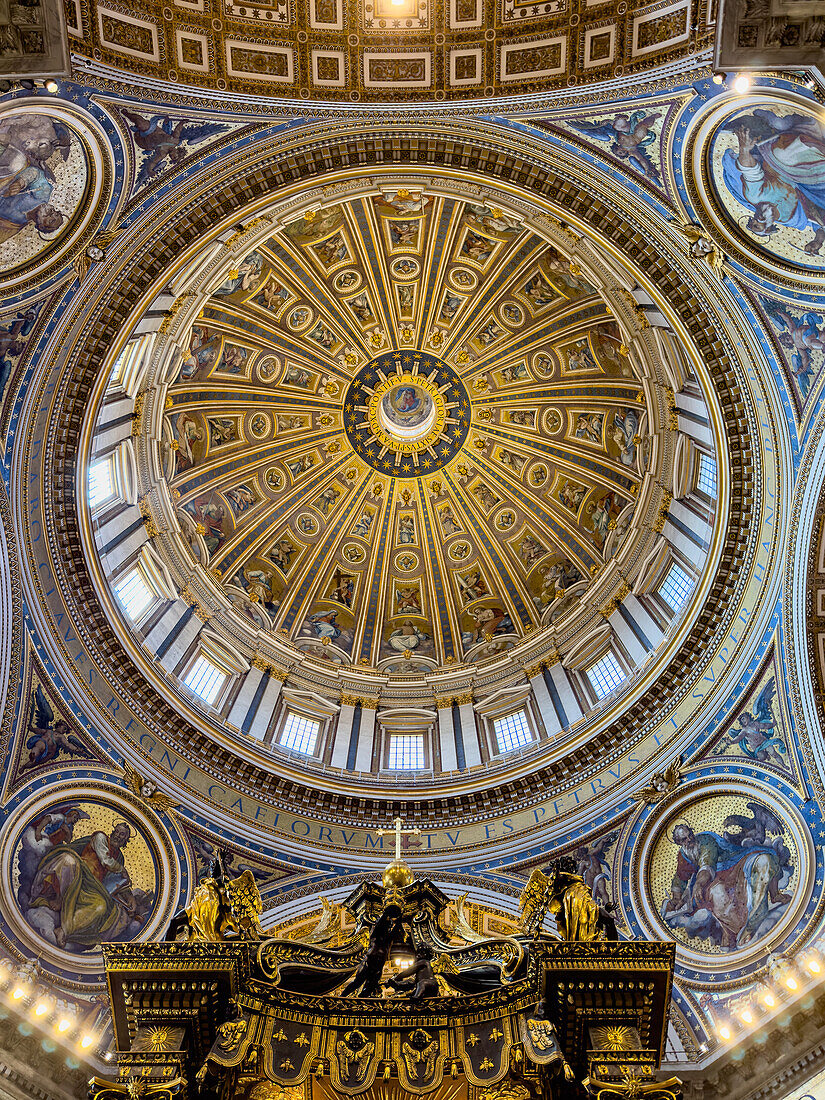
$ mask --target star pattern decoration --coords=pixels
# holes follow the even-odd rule
[[[470,428],[470,403],[467,391],[458,373],[450,364],[429,353],[416,352],[401,354],[395,350],[381,354],[362,367],[348,386],[344,406],[346,413],[344,428],[352,448],[363,461],[378,472],[405,479],[419,477],[425,470],[429,475],[448,465],[461,450]],[[371,391],[385,380],[400,375],[401,371],[430,380],[437,387],[448,407],[445,428],[433,443],[413,457],[407,452],[388,452],[384,440],[377,439],[370,426],[365,408]]]

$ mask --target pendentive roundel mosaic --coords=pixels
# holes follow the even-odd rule
[[[54,252],[55,244],[69,239],[88,209],[89,194],[94,182],[87,137],[81,135],[78,125],[67,115],[53,113],[38,104],[32,107],[13,107],[0,114],[0,274],[8,275],[30,264],[47,251]]]
[[[752,949],[763,940],[775,937],[787,914],[796,908],[805,887],[805,866],[791,825],[774,806],[748,795],[720,794],[695,799],[676,810],[658,827],[651,854],[649,882],[650,898],[659,915],[663,932],[697,955],[729,954]]]
[[[142,934],[158,907],[158,863],[144,825],[125,809],[100,798],[81,797],[56,800],[39,809],[21,828],[12,850],[11,876],[16,905],[22,918],[33,932],[49,945],[76,955],[96,950],[101,942],[128,941]]]

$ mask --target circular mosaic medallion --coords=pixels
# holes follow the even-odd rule
[[[454,369],[438,357],[418,352],[399,352],[384,353],[363,367],[351,382],[345,397],[345,427],[349,440],[357,454],[375,470],[401,477],[414,477],[439,470],[452,460],[461,448],[469,430],[470,406],[467,391]]]
[[[681,955],[699,962],[703,956],[736,955],[756,949],[760,941],[778,942],[806,901],[808,846],[797,818],[785,804],[749,791],[732,793],[717,791],[687,792],[644,840],[644,862],[648,911],[656,914],[657,933],[677,940]]]
[[[392,277],[397,280],[409,280],[417,277],[420,272],[420,265],[417,260],[410,257],[403,257],[394,261],[391,266]]]

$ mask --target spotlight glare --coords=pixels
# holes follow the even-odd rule
[[[743,94],[747,92],[751,85],[751,79],[747,75],[741,74],[733,80],[733,90],[738,94]]]
[[[775,998],[771,992],[767,992],[763,998],[765,1005],[769,1007],[774,1007],[776,1003]]]
[[[719,1029],[719,1035],[724,1041],[728,1041],[731,1037],[731,1032],[730,1028],[726,1025],[722,1025]]]
[[[83,1049],[88,1049],[93,1043],[95,1038],[94,1035],[88,1033],[83,1036],[81,1040],[80,1045]]]
[[[62,1033],[66,1032],[71,1026],[71,1020],[66,1017],[62,1017],[57,1024],[57,1030]]]
[[[45,89],[52,94],[56,94],[59,90],[59,86],[56,80],[50,79],[45,82]]]
[[[798,989],[798,981],[792,975],[788,975],[785,979],[785,983],[788,989],[793,990],[791,991]]]
[[[26,994],[26,990],[21,986],[19,985],[14,988],[12,995],[15,1000],[19,1000],[23,998]]]
[[[807,969],[813,974],[820,974],[822,970],[821,965],[818,960],[814,958],[807,959],[806,965]]]
[[[46,1014],[49,1010],[49,1006],[47,1002],[41,1001],[36,1005],[35,1010],[35,1015],[40,1017]]]

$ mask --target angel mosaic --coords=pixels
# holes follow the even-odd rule
[[[257,495],[253,489],[247,484],[242,484],[226,491],[226,496],[235,517],[240,515],[254,506],[258,501]]]
[[[336,233],[325,240],[315,243],[311,247],[325,267],[329,268],[340,262],[350,259],[349,251],[346,241],[341,233]]]
[[[712,750],[716,754],[741,756],[787,769],[788,753],[784,731],[776,718],[773,708],[776,689],[776,679],[772,676],[760,691],[752,710],[744,710],[738,717],[737,724],[719,738]]]
[[[41,686],[38,686],[32,694],[28,722],[28,736],[25,746],[28,750],[28,760],[21,764],[21,772],[44,764],[48,764],[66,757],[86,757],[90,755],[89,750],[73,732],[70,724],[61,718],[55,719],[54,711]]]
[[[568,119],[566,124],[575,131],[593,140],[608,143],[611,154],[621,160],[627,161],[631,167],[655,184],[661,184],[661,176],[650,155],[658,136],[656,124],[662,117],[661,113],[649,113],[644,110],[638,110],[629,114],[620,112],[611,119],[607,118],[597,121],[578,119]]]
[[[599,445],[602,443],[604,413],[577,413],[574,432],[576,438]]]
[[[371,533],[375,515],[375,510],[368,507],[365,507],[352,529],[352,534],[362,538],[367,539]]]
[[[802,398],[807,396],[813,379],[825,364],[825,315],[820,312],[795,308],[765,297],[760,297],[760,302],[771,323],[781,347],[788,352],[787,361]]]
[[[223,353],[215,369],[218,372],[229,374],[238,375],[243,373],[249,354],[248,349],[232,344],[225,344]]]
[[[479,607],[471,609],[468,613],[474,628],[464,632],[462,636],[462,642],[465,647],[481,642],[489,636],[494,638],[496,635],[513,633],[515,628],[509,615],[503,608],[496,606],[492,607]]]
[[[206,327],[199,325],[193,325],[190,335],[188,352],[182,359],[176,381],[189,381],[197,377],[204,377],[210,371],[217,361],[221,346],[221,337],[217,334],[209,331]]]
[[[225,417],[208,417],[207,422],[209,433],[209,448],[217,448],[238,441],[238,423],[235,418]]]
[[[131,133],[136,146],[142,151],[144,158],[136,178],[136,187],[142,186],[165,168],[177,166],[186,156],[189,150],[209,138],[228,130],[227,124],[211,122],[199,122],[186,118],[173,119],[168,115],[151,115],[147,117],[136,112],[124,109],[123,113],[131,123]]]
[[[463,603],[469,603],[490,594],[489,589],[479,570],[475,569],[463,575],[457,572],[456,578],[460,596]]]
[[[386,638],[385,648],[395,653],[410,653],[414,652],[424,655],[431,655],[434,650],[432,636],[423,630],[421,626],[408,617],[400,625],[389,632]]]
[[[171,418],[170,422],[175,442],[177,446],[175,450],[175,469],[176,475],[182,473],[194,467],[203,456],[203,448],[197,446],[204,441],[205,433],[198,419],[187,413],[182,413],[178,416]]]
[[[536,605],[540,608],[546,607],[566,591],[584,579],[582,572],[569,558],[559,561],[554,561],[538,569],[541,582],[541,586],[534,598]]]
[[[593,534],[593,540],[599,549],[603,548],[610,531],[610,523],[616,519],[627,502],[612,490],[595,499],[592,503],[592,510],[588,504],[589,514],[589,521]]]
[[[229,273],[221,285],[216,288],[214,292],[217,295],[225,296],[249,290],[258,282],[264,263],[264,257],[259,252],[251,252],[234,270]]]
[[[275,575],[271,570],[253,562],[246,565],[233,576],[232,583],[244,590],[252,601],[260,603],[270,615],[275,615],[280,605],[278,594],[280,590]]]
[[[18,312],[12,320],[6,322],[0,329],[0,397],[1,399],[14,367],[25,349],[26,343],[24,339],[32,330],[36,321],[41,306],[38,302],[36,306]]]
[[[468,230],[461,245],[460,254],[465,257],[477,263],[482,264],[486,263],[492,255],[495,247],[495,242],[479,234]]]
[[[566,349],[567,369],[571,372],[591,371],[595,372],[600,369],[592,353],[588,338],[584,336]]]
[[[629,467],[635,466],[636,462],[638,447],[641,442],[639,436],[640,416],[634,409],[627,409],[622,411],[615,411],[608,427],[608,451],[615,452],[621,465]]]
[[[620,830],[614,830],[578,848],[574,853],[577,865],[577,873],[589,888],[593,898],[600,906],[611,906],[611,870],[607,854],[619,838]]]
[[[226,539],[226,533],[224,529],[226,521],[226,511],[222,503],[210,496],[199,498],[184,505],[185,509],[200,526],[203,537],[208,553],[212,556],[222,547]]]
[[[276,313],[286,306],[293,295],[272,275],[252,301],[271,312]]]

